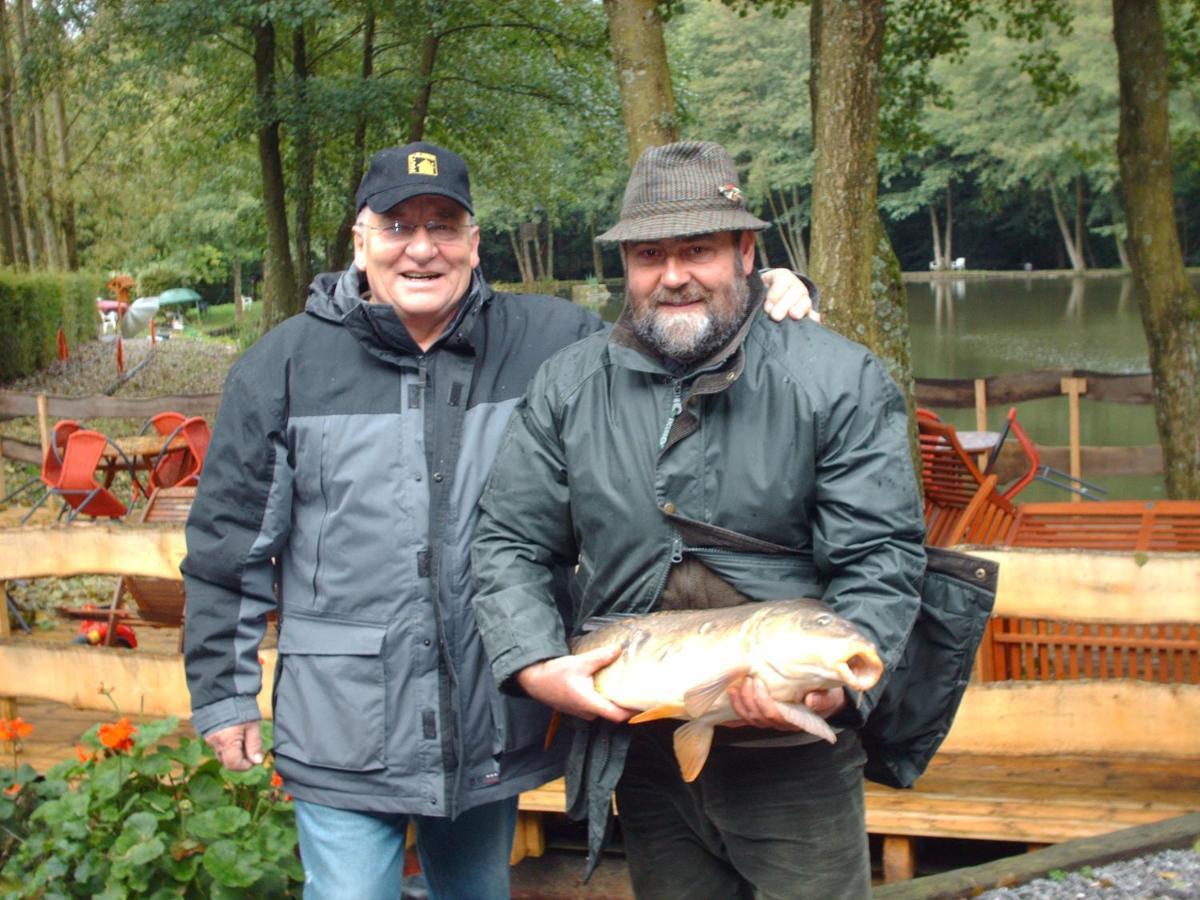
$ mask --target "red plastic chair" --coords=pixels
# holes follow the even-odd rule
[[[95,473],[108,441],[107,436],[95,431],[81,430],[69,435],[63,460],[61,476],[51,492],[61,497],[71,510],[67,517],[69,522],[81,513],[93,517],[121,518],[127,514],[128,508],[117,496],[96,481]]]
[[[163,487],[184,486],[195,486],[198,482],[212,433],[207,422],[201,417],[191,417],[179,424],[165,439],[159,455],[151,469],[148,480],[152,491]],[[179,434],[183,436],[187,449],[168,449]]]
[[[157,487],[177,485],[193,466],[189,450],[182,448],[156,458],[153,471],[158,473],[158,484],[151,478],[151,493]],[[173,436],[188,418],[183,414],[172,410],[154,415],[144,423],[140,433],[146,433],[152,425],[158,434],[165,436]]]
[[[43,505],[53,492],[61,477],[68,438],[82,428],[76,420],[61,420],[54,425],[50,442],[43,459],[39,478],[45,485],[47,490],[21,519],[22,525]],[[36,483],[36,478],[5,498],[7,500]]]

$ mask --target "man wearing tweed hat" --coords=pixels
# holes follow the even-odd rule
[[[619,222],[599,239],[619,242],[626,270],[626,306],[611,335],[591,335],[543,364],[512,420],[481,502],[482,514],[472,555],[477,622],[498,684],[573,715],[567,771],[569,813],[588,814],[594,867],[614,788],[634,889],[645,898],[864,898],[871,893],[862,790],[864,754],[858,732],[875,696],[850,701],[842,689],[807,694],[802,705],[788,707],[773,700],[758,679],[718,671],[696,672],[696,685],[724,678],[741,727],[719,728],[706,762],[692,782],[682,778],[672,746],[678,721],[623,725],[632,714],[595,691],[591,675],[621,654],[621,648],[569,655],[567,637],[591,616],[807,597],[818,597],[872,638],[889,670],[898,661],[917,613],[924,558],[922,513],[909,454],[904,401],[879,361],[864,348],[808,321],[785,329],[768,327],[758,309],[763,285],[753,269],[754,233],[768,226],[746,210],[732,159],[713,142],[684,142],[647,150],[632,171]],[[564,623],[550,590],[553,566],[578,563],[582,594]],[[832,744],[808,732],[824,730],[815,717],[827,718],[837,735]]]

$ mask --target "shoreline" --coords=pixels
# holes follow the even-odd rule
[[[1089,279],[1123,277],[1132,277],[1130,269],[1106,269],[1088,269],[1081,273],[1068,269],[1016,270],[959,270],[955,271],[939,270],[922,271],[918,270],[902,272],[902,280],[906,282],[919,282],[950,281],[980,279],[998,279],[1019,280],[1077,278]],[[1185,267],[1186,274],[1193,276],[1200,275],[1200,267]]]

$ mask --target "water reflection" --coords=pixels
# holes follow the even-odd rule
[[[931,281],[928,285],[908,284],[914,370],[917,377],[970,378],[1040,369],[1081,369],[1113,373],[1147,372],[1148,354],[1131,278],[1038,278],[1020,275],[1014,278]],[[1157,443],[1152,407],[1094,403],[1085,399],[1081,406],[1082,442],[1087,445],[1125,446]],[[1020,420],[1037,443],[1062,446],[1068,443],[1067,401],[1065,397],[1025,402],[1018,406]],[[1162,477],[1107,476],[1099,479],[1113,497],[1162,497]],[[942,411],[958,428],[975,428],[974,410]],[[1065,499],[1066,495],[1045,486],[1027,490],[1028,499]],[[1008,408],[997,405],[990,408],[988,426],[998,429]]]

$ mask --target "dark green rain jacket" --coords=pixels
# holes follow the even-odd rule
[[[760,280],[751,275],[753,314],[729,346],[697,369],[680,376],[638,343],[623,317],[610,335],[594,335],[554,355],[538,372],[512,418],[482,499],[482,514],[472,551],[476,618],[498,684],[517,691],[512,677],[525,666],[568,653],[567,636],[588,617],[600,614],[647,612],[656,607],[673,565],[694,556],[740,592],[756,600],[819,597],[874,639],[889,673],[900,663],[920,606],[919,592],[926,563],[923,517],[909,450],[905,401],[877,358],[866,349],[808,320],[777,327],[759,311]],[[610,722],[577,728],[567,773],[569,811],[606,819],[608,794],[623,766],[625,742]],[[580,593],[565,623],[553,598],[553,567],[577,563]],[[870,693],[845,724],[860,726],[883,686]]]

